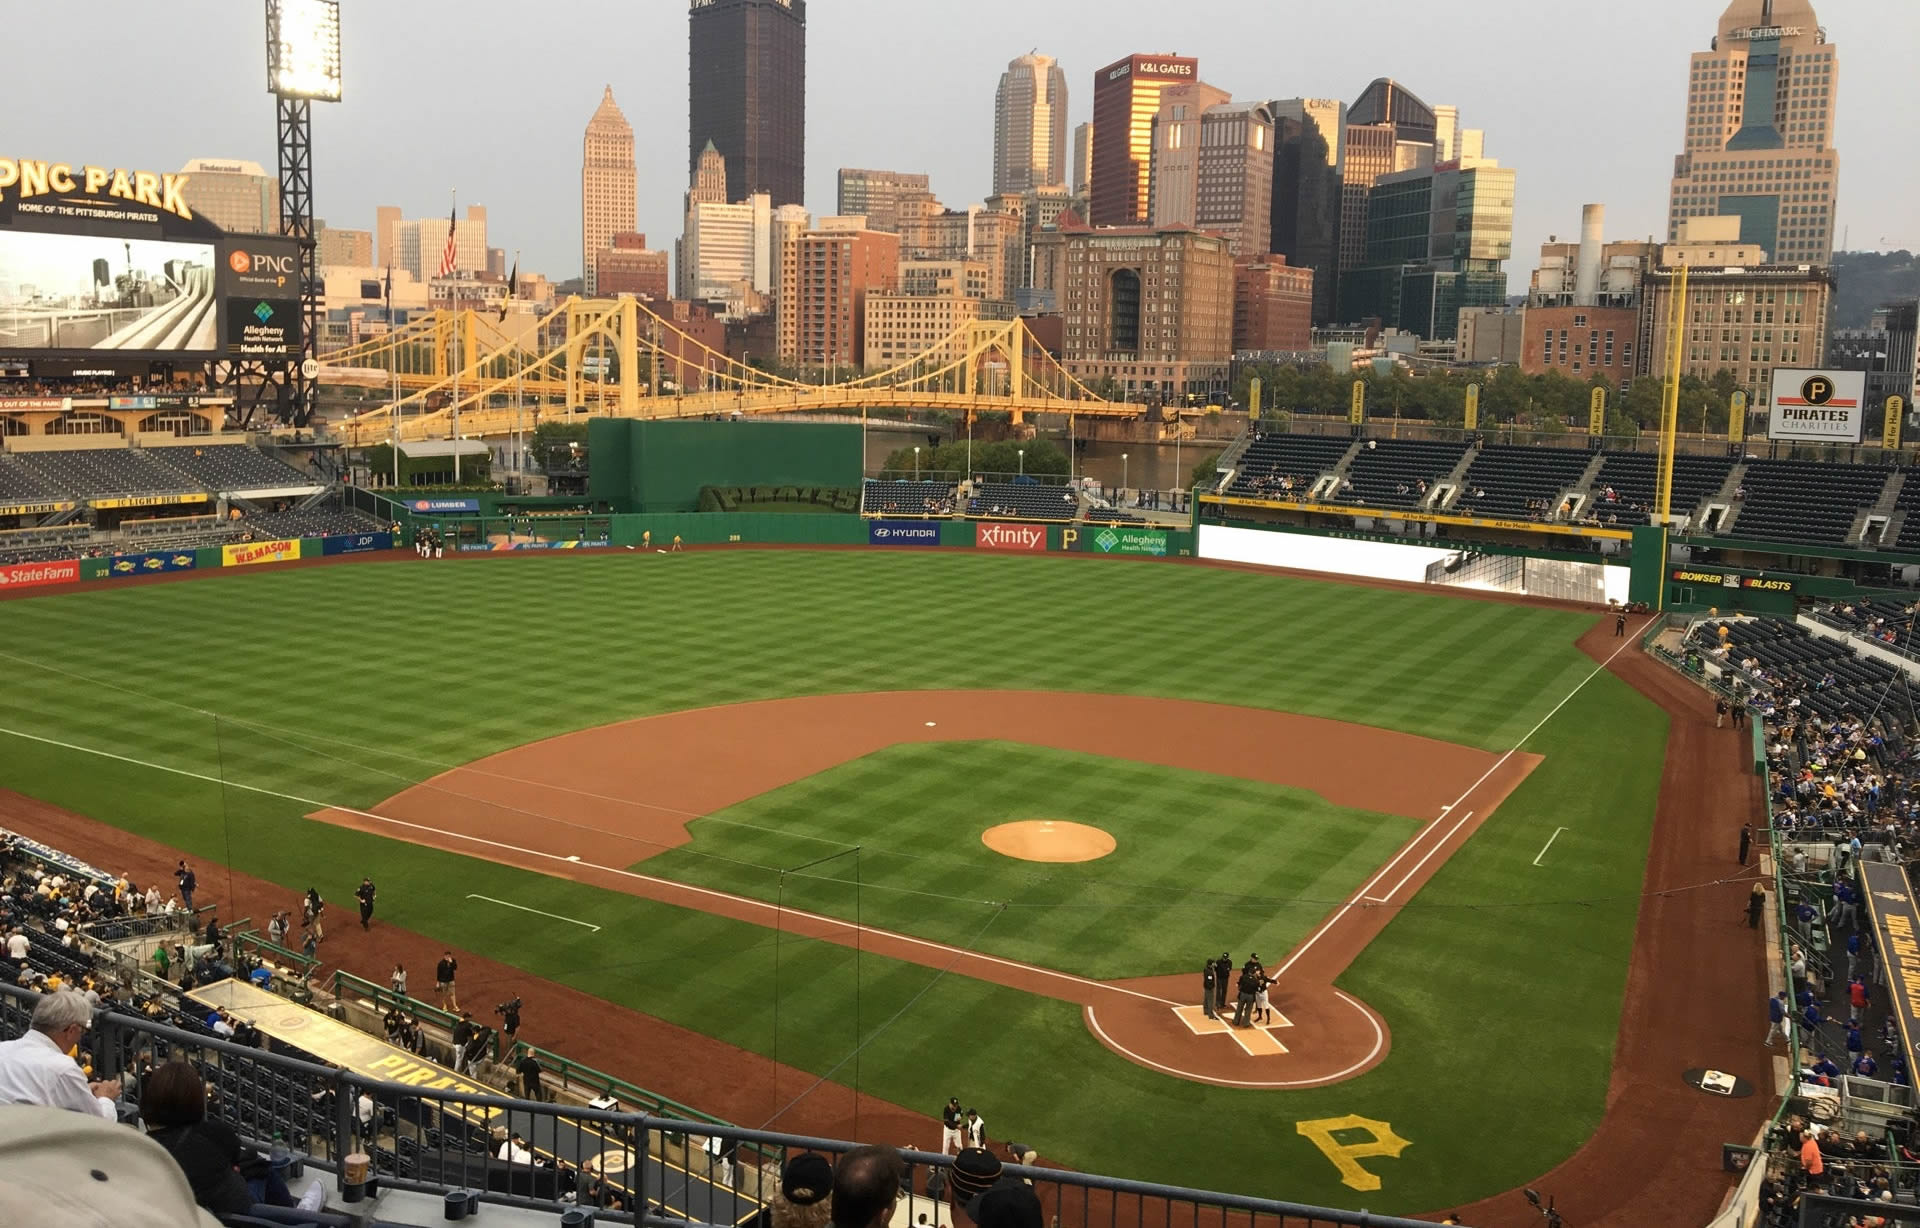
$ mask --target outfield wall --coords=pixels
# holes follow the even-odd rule
[[[1411,545],[1256,528],[1230,527],[1201,524],[1198,533],[1199,558],[1324,573],[1333,576],[1357,577],[1426,584],[1428,568],[1460,554],[1460,543],[1442,547]],[[1626,602],[1630,569],[1624,565],[1563,561],[1566,568],[1591,568],[1609,601]]]
[[[587,425],[592,462],[588,488],[592,501],[638,512],[693,512],[704,486],[740,487],[859,488],[864,476],[861,427],[854,424],[785,423],[764,421],[644,420],[594,418]]]

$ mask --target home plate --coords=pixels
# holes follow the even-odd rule
[[[1234,1028],[1224,1019],[1206,1017],[1204,1009],[1197,1006],[1174,1007],[1174,1012],[1194,1035],[1205,1036],[1228,1034],[1248,1056],[1277,1056],[1289,1053],[1289,1049],[1271,1034],[1270,1028],[1294,1026],[1284,1016],[1275,1011],[1277,1023],[1246,1028]]]

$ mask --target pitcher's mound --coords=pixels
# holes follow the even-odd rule
[[[1045,820],[1030,820],[1003,824],[989,829],[982,834],[982,842],[993,851],[1013,858],[1037,862],[1068,863],[1091,861],[1109,855],[1117,846],[1115,839],[1104,830],[1073,822]]]

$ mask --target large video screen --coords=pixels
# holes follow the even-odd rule
[[[0,353],[10,349],[210,353],[220,351],[215,248],[214,244],[37,232],[0,229]]]

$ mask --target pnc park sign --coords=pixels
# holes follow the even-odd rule
[[[152,172],[102,168],[97,166],[0,157],[0,202],[7,200],[10,190],[18,202],[43,197],[56,197],[71,201],[78,197],[103,197],[151,207],[191,222],[195,217],[183,194],[190,176],[179,173],[156,174]]]

